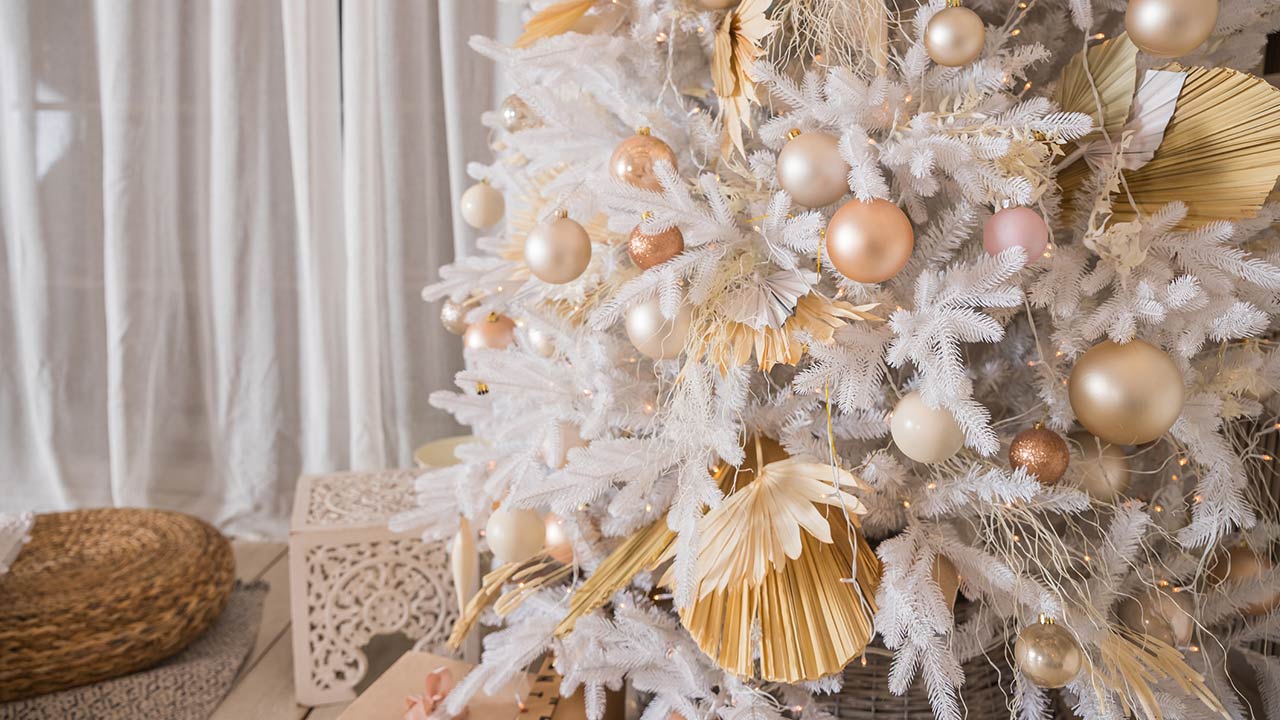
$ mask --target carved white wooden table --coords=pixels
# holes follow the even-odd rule
[[[303,705],[318,705],[351,700],[368,667],[363,648],[375,636],[400,632],[425,650],[445,641],[457,616],[448,555],[445,543],[427,544],[420,540],[421,527],[400,534],[387,530],[387,521],[393,514],[416,507],[413,480],[422,470],[387,471],[306,476],[299,479],[290,533],[289,553],[295,686],[297,701]]]

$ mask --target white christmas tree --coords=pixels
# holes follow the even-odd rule
[[[454,632],[458,641],[479,622],[504,626],[485,637],[482,663],[449,698],[455,711],[479,688],[495,689],[551,652],[566,692],[584,686],[590,716],[601,717],[605,690],[628,682],[645,700],[644,718],[819,718],[869,653],[894,653],[881,683],[894,694],[925,691],[938,718],[964,717],[966,669],[1011,663],[999,680],[1016,717],[1046,718],[1058,701],[1086,718],[1280,716],[1280,659],[1264,652],[1280,635],[1280,579],[1270,559],[1280,531],[1269,489],[1280,364],[1272,334],[1280,307],[1279,205],[1267,202],[1280,173],[1280,92],[1254,76],[1267,32],[1280,26],[1280,5],[1268,0],[984,0],[895,4],[872,0],[574,0],[534,3],[515,47],[476,37],[471,46],[499,64],[517,92],[481,120],[494,131],[494,162],[467,168],[480,183],[463,195],[463,218],[490,233],[423,294],[466,341],[468,368],[431,401],[473,428],[476,440],[457,449],[462,463],[420,477],[420,510],[396,520],[465,546],[478,527],[494,566]]]

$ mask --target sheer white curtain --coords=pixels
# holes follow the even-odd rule
[[[471,238],[455,231],[452,213],[465,159],[484,155],[487,139],[476,117],[494,101],[488,66],[464,47],[470,33],[494,33],[498,10],[490,3],[210,0],[0,0],[0,459],[0,510],[122,505],[176,508],[203,516],[233,533],[279,535],[284,529],[298,472],[405,465],[417,443],[455,431],[451,421],[426,405],[429,390],[447,385],[461,361],[458,341],[442,330],[417,293]]]

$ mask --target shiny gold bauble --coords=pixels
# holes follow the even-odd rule
[[[684,248],[683,236],[679,228],[674,226],[666,230],[653,234],[644,233],[637,225],[631,232],[628,241],[628,254],[634,264],[642,270],[661,264],[673,258],[682,252]]]
[[[456,335],[461,335],[467,330],[467,323],[465,318],[466,310],[461,304],[446,298],[442,304],[440,312],[440,320],[445,329]]]
[[[926,52],[933,61],[940,65],[951,67],[967,65],[980,56],[985,43],[985,27],[981,18],[972,10],[960,6],[946,7],[932,16],[926,27],[924,41]]]
[[[1169,622],[1164,616],[1135,599],[1130,599],[1122,602],[1117,611],[1117,617],[1129,629],[1160,641],[1171,646],[1175,646],[1176,642],[1175,634]]]
[[[510,346],[514,340],[515,324],[511,319],[496,313],[490,313],[485,319],[468,325],[463,335],[465,349],[504,349]]]
[[[1079,644],[1067,629],[1055,623],[1037,623],[1024,628],[1019,634],[1015,644],[1015,658],[1019,670],[1037,686],[1050,689],[1064,687],[1078,675],[1083,665],[1083,653]]]
[[[1125,15],[1125,27],[1129,37],[1135,45],[1145,53],[1158,57],[1168,58],[1179,57],[1192,52],[1207,40],[1216,25],[1219,9],[1219,0],[1129,0]]]
[[[548,513],[545,518],[544,546],[547,553],[556,561],[565,565],[572,565],[574,561],[574,549],[570,538],[564,526],[564,520],[556,515]]]
[[[1081,458],[1076,466],[1079,470],[1081,487],[1092,497],[1104,502],[1113,502],[1120,498],[1128,489],[1131,477],[1130,461],[1123,449],[1115,445],[1103,443],[1098,439],[1086,433],[1077,433],[1071,437],[1081,446]]]
[[[484,230],[496,225],[502,218],[505,208],[505,202],[501,193],[486,182],[480,182],[469,187],[462,195],[460,201],[460,213],[466,223],[474,228]]]
[[[912,391],[901,398],[893,412],[890,424],[892,438],[900,451],[913,460],[923,463],[936,463],[946,461],[962,448],[965,435],[951,412],[943,408],[932,408],[927,405],[918,391]]]
[[[1183,375],[1171,358],[1158,348],[1140,340],[1133,340],[1122,345],[1107,340],[1092,347],[1077,360],[1069,379],[1069,400],[1079,422],[1087,430],[1104,441],[1120,445],[1134,445],[1156,440],[1170,429],[1181,413],[1184,399]]]
[[[652,191],[661,191],[662,187],[655,171],[655,165],[660,161],[666,161],[674,168],[676,164],[675,154],[666,143],[650,134],[647,128],[642,128],[637,134],[623,141],[615,150],[609,162],[609,168],[613,177],[636,187]]]
[[[1170,592],[1160,589],[1153,589],[1121,603],[1116,615],[1129,628],[1155,637],[1172,646],[1181,647],[1190,643],[1195,627],[1193,615],[1194,603],[1188,592]]]
[[[827,227],[825,236],[826,254],[833,266],[848,279],[862,283],[878,283],[890,279],[906,266],[914,247],[914,233],[909,219],[895,204],[877,198],[867,203],[854,198],[843,205],[832,217]]]
[[[495,559],[500,563],[521,562],[530,558],[542,551],[545,531],[544,523],[535,511],[524,509],[508,509],[500,507],[494,510],[486,523],[485,530],[486,540]]]
[[[791,195],[799,204],[809,207],[822,207],[838,200],[849,192],[848,177],[851,168],[840,155],[837,137],[825,132],[810,132],[799,134],[788,141],[777,156],[776,175],[779,185]]]
[[[656,297],[648,301],[635,305],[627,311],[625,318],[625,327],[628,337],[637,350],[649,357],[658,360],[672,359],[677,357],[683,352],[690,327],[692,314],[688,305],[681,305],[675,318],[667,319],[662,314]]]
[[[531,273],[544,282],[551,284],[562,284],[570,282],[581,276],[590,263],[592,252],[590,237],[580,224],[566,216],[560,215],[540,223],[529,232],[524,243],[524,260]]]
[[[527,103],[518,96],[513,94],[504,99],[501,105],[500,114],[503,127],[510,132],[516,132],[541,126],[541,122]]]
[[[1272,576],[1276,570],[1275,564],[1266,556],[1255,551],[1247,545],[1237,545],[1229,550],[1218,554],[1209,570],[1209,575],[1219,585],[1235,585],[1255,581],[1259,578]],[[1266,614],[1280,606],[1280,592],[1268,598],[1242,609],[1241,613],[1248,617],[1255,617]]]
[[[946,603],[949,608],[954,608],[958,593],[960,582],[960,576],[957,569],[950,559],[941,554],[936,554],[932,571],[932,577],[939,587]]]
[[[1038,481],[1045,486],[1052,486],[1060,480],[1068,467],[1070,456],[1069,447],[1063,438],[1055,432],[1046,428],[1038,426],[1018,433],[1011,442],[1008,455],[1010,466],[1015,469],[1020,467],[1035,475]]]

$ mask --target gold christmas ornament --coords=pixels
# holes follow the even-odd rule
[[[1132,41],[1144,52],[1157,57],[1170,58],[1178,57],[1191,53],[1206,41],[1215,27],[1219,9],[1219,0],[1129,0],[1125,11],[1125,28]]]
[[[1045,486],[1052,486],[1059,481],[1067,469],[1070,457],[1068,445],[1062,437],[1052,430],[1038,426],[1018,433],[1011,442],[1008,455],[1010,466],[1015,469],[1020,467],[1035,475],[1038,481]]]
[[[1255,551],[1247,545],[1237,545],[1229,550],[1218,554],[1209,570],[1209,576],[1217,585],[1238,585],[1274,575],[1275,565],[1268,557]],[[1280,606],[1280,593],[1276,593],[1265,599],[1242,609],[1241,613],[1247,617],[1257,617],[1268,613]]]
[[[465,318],[466,310],[462,304],[455,302],[450,299],[445,299],[441,305],[440,314],[440,319],[443,326],[447,331],[456,335],[461,335],[467,330],[467,323]]]
[[[572,565],[574,561],[574,551],[572,542],[564,526],[564,520],[556,515],[548,513],[545,518],[544,546],[549,556],[557,562],[567,565]]]
[[[914,247],[914,234],[910,220],[896,205],[881,199],[874,199],[869,202],[854,199],[845,203],[831,218],[825,233],[826,254],[833,266],[848,279],[862,283],[879,283],[890,279],[906,266]]]
[[[985,28],[983,20],[973,11],[956,3],[933,15],[926,26],[924,41],[926,52],[935,63],[949,67],[957,67],[969,64],[980,56],[985,43]]]
[[[655,167],[659,161],[664,161],[676,168],[676,156],[670,147],[663,141],[651,135],[647,126],[638,129],[637,134],[623,141],[615,150],[609,162],[610,173],[616,179],[642,189],[653,191],[662,191],[661,183],[656,174]]]
[[[512,94],[506,97],[503,101],[500,108],[500,115],[503,128],[510,132],[516,132],[541,126],[541,122],[536,116],[528,104],[517,95]]]
[[[1078,433],[1071,437],[1081,446],[1081,458],[1077,465],[1082,488],[1092,497],[1103,502],[1113,502],[1120,498],[1127,490],[1130,482],[1131,471],[1129,458],[1120,447],[1103,443],[1097,438],[1086,433]]]
[[[486,182],[482,181],[471,186],[462,195],[460,201],[460,213],[467,224],[474,228],[482,230],[490,228],[497,224],[502,218],[505,207],[505,202],[502,194]]]
[[[657,297],[636,305],[626,311],[625,326],[628,337],[639,352],[655,360],[663,360],[676,358],[683,352],[690,327],[692,314],[688,305],[682,305],[673,319],[663,317]]]
[[[545,531],[544,523],[535,511],[524,509],[509,509],[500,506],[492,512],[485,526],[485,538],[497,563],[516,563],[525,561],[542,551]]]
[[[1123,602],[1118,610],[1118,618],[1130,629],[1155,637],[1172,646],[1187,646],[1191,641],[1195,627],[1193,599],[1188,592],[1171,592],[1155,588]]]
[[[793,130],[793,136],[782,149],[777,157],[776,176],[779,185],[791,195],[799,204],[809,207],[822,207],[835,202],[849,192],[848,177],[851,170],[839,153],[837,138],[829,133],[821,132],[802,133]]]
[[[858,500],[843,490],[856,482],[849,472],[828,465],[789,459],[765,465],[757,478],[739,489],[703,518],[697,568],[698,581],[694,603],[679,612],[683,623],[700,648],[731,674],[777,682],[813,681],[840,670],[864,650],[873,633],[871,621],[875,608],[872,598],[880,577],[880,563],[857,529],[857,515],[866,511]],[[854,583],[844,582],[853,567]],[[670,572],[662,584],[670,585]]]
[[[1079,674],[1083,666],[1084,656],[1079,644],[1067,629],[1051,621],[1029,625],[1020,632],[1015,644],[1015,658],[1018,669],[1037,686],[1050,689],[1064,687]]]
[[[463,335],[465,349],[493,349],[500,350],[509,347],[514,340],[515,324],[511,319],[497,313],[491,312],[485,319],[468,325]]]
[[[544,282],[551,284],[562,284],[570,282],[581,276],[590,263],[592,251],[590,237],[581,225],[568,217],[564,211],[560,211],[556,216],[534,227],[527,236],[524,245],[524,261],[534,275]]]
[[[1140,444],[1157,440],[1170,429],[1181,413],[1184,398],[1183,375],[1174,362],[1161,350],[1141,340],[1134,340],[1122,345],[1107,340],[1094,346],[1077,360],[1069,378],[1068,389],[1070,403],[1081,425],[1094,435],[1108,442],[1120,445]]]
[[[894,409],[890,424],[891,434],[896,445],[902,453],[913,460],[923,463],[936,463],[945,461],[955,455],[963,446],[964,434],[951,412],[942,408],[932,408],[927,405],[918,391],[913,391],[902,397]]]
[[[683,236],[679,228],[674,226],[666,230],[653,234],[644,233],[638,224],[631,232],[628,241],[628,254],[633,263],[642,270],[661,264],[673,258],[684,250]]]
[[[1130,599],[1123,602],[1117,610],[1117,618],[1127,627],[1135,632],[1160,641],[1165,644],[1172,646],[1176,644],[1176,639],[1171,625],[1163,615],[1145,606],[1136,599]]]

